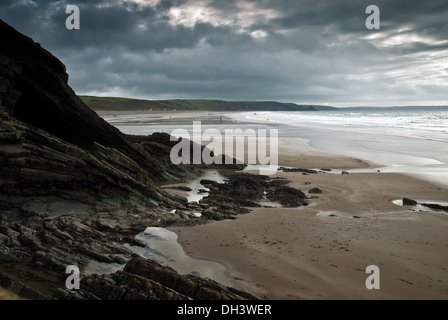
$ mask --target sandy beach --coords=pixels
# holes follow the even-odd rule
[[[434,212],[420,212],[410,207],[399,207],[391,201],[405,197],[424,200],[443,201],[448,200],[448,189],[401,174],[373,172],[344,174],[321,173],[313,175],[292,172],[278,173],[271,177],[282,177],[292,181],[289,185],[305,192],[314,187],[320,188],[323,192],[310,201],[310,206],[294,208],[259,208],[246,215],[238,216],[236,220],[219,221],[192,227],[170,228],[179,235],[179,241],[190,256],[220,262],[228,266],[235,277],[237,286],[264,299],[448,299],[448,215]],[[310,148],[300,139],[281,139],[279,149],[279,165],[307,168],[356,169],[372,169],[379,166],[362,160],[322,153]],[[380,290],[368,290],[364,284],[368,275],[365,271],[368,265],[377,265],[380,270]]]
[[[312,169],[327,168],[335,171],[307,175],[297,172],[278,172],[270,178],[280,177],[289,179],[289,185],[306,193],[312,188],[319,187],[324,193],[311,196],[310,206],[294,208],[258,208],[233,220],[220,221],[191,227],[169,227],[179,236],[178,240],[190,257],[220,262],[227,266],[231,273],[237,288],[251,293],[263,299],[448,299],[448,215],[437,212],[419,211],[413,207],[399,206],[391,202],[405,197],[419,200],[447,202],[448,198],[448,188],[434,182],[423,181],[409,175],[381,171],[383,165],[366,160],[326,153],[310,148],[304,138],[279,138],[279,165]],[[368,265],[377,265],[380,271],[380,290],[367,290],[365,283],[367,278],[366,269]],[[178,120],[186,117],[200,119],[211,115],[203,113],[185,113],[175,115]],[[169,119],[169,114],[152,116]],[[340,170],[347,170],[351,174],[341,174]]]

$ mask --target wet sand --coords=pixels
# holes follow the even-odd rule
[[[173,228],[186,252],[193,257],[221,262],[231,269],[239,289],[245,290],[265,299],[448,299],[448,214],[415,211],[410,207],[400,207],[391,202],[404,197],[440,201],[448,201],[448,189],[398,173],[352,173],[347,175],[326,173],[307,175],[300,173],[278,173],[271,177],[284,177],[291,181],[290,185],[305,192],[314,187],[322,189],[323,193],[316,196],[308,207],[290,208],[259,208],[234,220],[212,222],[201,226]],[[280,139],[279,165],[307,168],[371,169],[379,166],[362,160],[322,153],[307,147],[302,139]],[[368,276],[365,272],[368,265],[377,265],[380,270],[380,290],[368,290],[364,284]]]

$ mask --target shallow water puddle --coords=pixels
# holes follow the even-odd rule
[[[205,173],[199,177],[192,180],[188,182],[187,186],[193,190],[189,191],[188,190],[188,194],[187,198],[188,202],[198,202],[207,195],[210,190],[206,185],[202,185],[200,181],[204,179],[209,180],[215,181],[218,183],[225,183],[226,178],[217,171],[215,170],[208,170],[203,172]]]
[[[180,274],[192,274],[211,279],[228,286],[234,285],[227,269],[224,265],[217,262],[193,258],[187,255],[182,246],[177,242],[178,237],[177,234],[167,229],[158,227],[148,227],[144,232],[137,235],[136,238],[144,243],[147,247],[140,247],[125,245],[134,252],[145,258],[154,260],[162,265],[169,266],[176,270]]]
[[[279,208],[283,207],[283,205],[277,202],[270,201],[266,199],[267,200],[261,201],[256,202],[262,206],[262,207],[275,208]]]
[[[188,256],[181,245],[177,241],[178,237],[177,234],[167,229],[158,227],[148,227],[144,232],[137,235],[136,238],[146,245],[145,247],[132,246],[128,244],[123,245],[135,253],[142,257],[153,260],[164,266],[169,266],[182,275],[191,274],[210,279],[227,286],[235,286],[234,280],[226,266],[220,263],[212,261],[193,258]],[[117,263],[104,263],[93,260],[92,259],[83,271],[83,275],[98,274],[110,274],[123,269],[125,265],[121,265]]]

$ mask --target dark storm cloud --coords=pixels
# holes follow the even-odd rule
[[[394,0],[363,1],[259,0],[165,0],[158,1],[90,0],[57,1],[1,0],[0,5],[0,17],[50,50],[66,64],[72,87],[80,94],[116,95],[152,98],[204,98],[290,101],[300,103],[361,104],[407,103],[410,99],[414,101],[448,104],[446,79],[448,75],[448,4],[445,0],[416,1]],[[372,3],[381,8],[381,30],[367,30],[365,26],[365,8]],[[78,5],[81,11],[81,30],[69,30],[65,29],[66,4]]]
[[[160,50],[173,47],[193,47],[200,37],[199,33],[181,26],[173,26],[168,23],[165,13],[173,5],[173,1],[161,1],[155,8],[146,6],[142,7],[132,3],[122,3],[118,1],[82,1],[78,0],[69,2],[79,6],[82,17],[80,30],[73,31],[65,29],[65,21],[68,16],[65,12],[65,7],[68,2],[60,2],[51,1],[39,2],[37,6],[28,1],[13,4],[4,9],[6,13],[6,21],[32,37],[38,41],[54,50],[81,50],[86,47],[109,48],[126,47],[130,50]],[[180,0],[175,3],[182,3]],[[21,18],[24,14],[26,18]]]

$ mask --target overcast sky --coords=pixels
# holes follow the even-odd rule
[[[118,96],[152,99],[169,99],[184,98],[239,100],[271,100],[310,104],[326,104],[335,106],[448,105],[448,0],[411,1],[407,0],[331,0],[325,1],[275,0],[72,0],[66,1],[44,0],[0,0],[0,17],[5,21],[49,50],[65,64],[70,77],[69,83],[79,95]],[[80,30],[67,30],[65,9],[68,3],[80,7]],[[377,5],[380,10],[380,30],[368,30],[364,24],[367,18],[366,7],[371,4]]]

